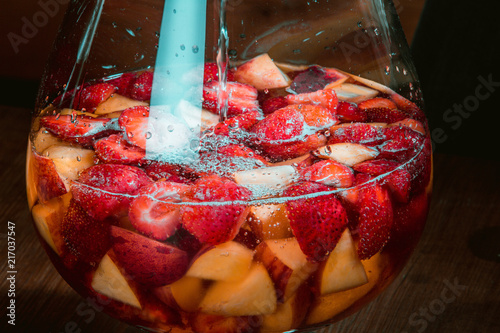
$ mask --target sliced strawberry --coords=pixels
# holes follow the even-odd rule
[[[426,118],[424,112],[414,103],[405,98],[398,94],[392,94],[390,97],[393,102],[397,105],[398,109],[402,111],[410,117],[421,122],[421,123],[425,123],[426,122]]]
[[[354,123],[350,124],[343,124],[336,126],[331,127],[329,131],[328,144],[343,143],[352,143],[361,144],[369,146],[377,145],[381,143],[385,140],[385,136],[383,134],[383,130],[377,126],[373,126],[369,124],[363,123]]]
[[[345,75],[335,70],[331,69],[326,69],[322,67],[318,66],[310,66],[309,68],[294,75],[293,81],[290,86],[290,89],[294,92],[299,94],[304,93],[312,92],[323,89],[329,84],[336,81],[340,80],[345,79]]]
[[[299,140],[301,135],[303,134],[305,120],[303,115],[296,106],[289,106],[276,111],[257,123],[252,129],[252,132],[256,135],[257,140],[261,141],[266,145],[279,145],[287,142]]]
[[[31,157],[33,158],[32,162],[33,164],[32,171],[33,169],[36,191],[41,202],[46,202],[51,199],[67,193],[66,187],[57,170],[53,160],[48,157],[39,155],[33,148]]]
[[[392,123],[388,126],[404,126],[408,127],[417,132],[425,136],[426,132],[424,125],[419,121],[411,118],[406,118],[406,119]]]
[[[356,104],[344,101],[339,101],[336,111],[336,115],[341,121],[346,122],[367,122],[367,117],[366,113],[362,110],[358,108]]]
[[[405,203],[409,201],[411,189],[411,174],[407,170],[402,168],[398,168],[392,172],[387,176],[387,181],[386,183],[393,197],[396,201]]]
[[[185,165],[172,164],[160,161],[148,161],[142,166],[149,177],[156,181],[162,179],[169,181],[180,183],[186,183],[190,180],[196,180],[201,176],[195,170]]]
[[[322,89],[310,93],[290,94],[286,96],[287,104],[309,104],[318,105],[323,107],[327,109],[334,114],[336,110],[338,103],[338,99],[336,94],[333,89]]]
[[[231,181],[214,175],[201,178],[197,181],[186,195],[188,201],[196,204],[192,205],[186,204],[182,206],[182,221],[184,228],[192,234],[201,242],[215,245],[232,240],[237,234],[241,225],[245,219],[245,205],[238,203],[234,203],[234,201],[243,201],[248,200],[251,196],[251,192]]]
[[[302,181],[315,182],[330,186],[345,188],[352,186],[354,179],[354,174],[350,168],[333,160],[322,160],[315,163],[311,166],[303,169],[300,173]]]
[[[388,191],[378,184],[373,184],[362,188],[358,203],[359,207],[359,218],[358,227],[360,240],[358,246],[358,255],[361,260],[365,260],[370,258],[374,255],[382,250],[389,240],[393,223],[393,210]]]
[[[270,114],[279,109],[285,107],[289,104],[287,99],[283,96],[276,96],[264,100],[261,104],[262,104],[262,111],[265,115]]]
[[[284,197],[301,197],[297,199],[291,198],[286,204],[290,225],[302,251],[311,261],[322,261],[326,259],[328,255],[335,247],[343,231],[347,225],[347,215],[345,209],[337,198],[332,194],[317,195],[321,192],[328,192],[332,190],[328,187],[317,183],[305,182],[297,185],[293,185],[284,191]]]
[[[130,94],[132,87],[133,84],[136,78],[136,74],[131,72],[129,72],[121,75],[117,77],[107,81],[107,83],[111,84],[116,87],[116,92],[121,95],[129,97],[131,97]]]
[[[223,154],[232,157],[239,157],[252,160],[258,167],[262,167],[267,165],[268,161],[263,157],[259,155],[252,149],[241,144],[235,145],[237,144],[229,144],[231,145],[224,146],[218,149],[219,154]]]
[[[394,206],[394,220],[391,232],[391,239],[388,245],[392,245],[400,251],[404,248],[413,249],[417,242],[424,228],[429,208],[429,197],[423,190],[421,193],[415,196],[407,203],[396,203]]]
[[[407,115],[400,110],[382,107],[383,108],[368,108],[363,110],[366,114],[368,122],[380,122],[389,124],[403,120],[407,118]]]
[[[149,71],[145,71],[137,77],[129,88],[129,94],[131,98],[141,101],[147,101],[151,99],[151,95],[153,80],[153,72]]]
[[[90,146],[94,140],[116,132],[112,127],[115,123],[110,118],[93,118],[88,116],[66,115],[56,115],[54,116],[45,116],[40,119],[40,125],[45,128],[51,133],[62,140],[86,146]]]
[[[380,108],[397,109],[397,105],[391,100],[386,98],[381,97],[377,97],[362,102],[358,104],[358,108],[362,110],[378,108]]]
[[[291,109],[294,108],[301,113],[304,117],[305,124],[312,128],[307,131],[315,131],[327,128],[334,125],[338,123],[338,119],[326,108],[322,106],[318,105],[300,104],[294,104],[287,107]]]
[[[132,144],[137,146],[143,149],[146,149],[147,131],[148,127],[149,111],[149,107],[143,106],[136,106],[124,110],[121,114],[118,120],[118,123],[121,129],[125,131],[127,140]]]
[[[136,167],[119,164],[100,164],[91,167],[83,171],[80,175],[77,181],[72,183],[71,190],[74,198],[91,217],[98,220],[103,220],[109,217],[114,217],[118,218],[126,215],[131,202],[141,187],[150,184],[151,180],[142,169]]]
[[[262,119],[262,115],[259,111],[255,110],[238,115],[227,119],[222,122],[217,124],[213,129],[214,134],[226,136],[242,140],[247,139],[250,133],[248,133],[251,129],[258,121]]]
[[[203,82],[206,83],[210,81],[219,81],[217,64],[213,62],[209,62],[204,64],[204,78]],[[227,81],[234,81],[234,70],[230,69],[228,69],[227,74]]]
[[[247,112],[259,110],[259,104],[257,99],[258,93],[254,87],[246,84],[235,82],[226,82],[227,89],[228,101],[228,106],[227,115],[232,116],[242,114]],[[211,81],[204,84],[203,95],[203,102],[202,104],[205,109],[217,114],[219,113],[218,96],[218,91],[220,87],[220,83],[217,81]]]
[[[96,220],[89,216],[83,208],[79,205],[75,199],[71,199],[67,212],[62,221],[61,228],[62,236],[70,252],[78,258],[93,265],[98,264],[100,260],[109,249],[111,247],[110,226],[108,223]]]
[[[432,149],[430,137],[426,137],[422,145],[418,149],[418,151],[415,156],[406,163],[405,167],[408,171],[412,177],[411,184],[411,193],[417,193],[425,189],[429,183],[431,179],[432,159]]]
[[[274,161],[279,161],[286,160],[298,157],[306,154],[310,152],[326,145],[327,141],[326,136],[320,133],[314,133],[316,134],[306,135],[300,140],[293,142],[274,145],[267,145],[263,144],[259,147],[263,149],[256,149],[259,151],[261,150]]]
[[[373,176],[378,176],[382,174],[387,173],[397,168],[400,164],[394,161],[382,159],[376,159],[374,160],[364,161],[353,166],[353,169],[357,172],[364,173]]]
[[[99,158],[99,160],[105,163],[130,164],[135,164],[141,161],[145,156],[145,150],[139,147],[130,144],[124,139],[122,135],[115,134],[105,138],[101,139],[94,142],[93,145],[96,154]]]
[[[146,236],[158,240],[165,240],[174,234],[180,223],[180,205],[170,204],[182,202],[182,197],[189,188],[188,185],[172,182],[160,181],[145,186],[141,188],[136,197],[131,203],[129,211],[129,216],[131,224],[141,233]]]
[[[77,93],[75,99],[73,108],[86,111],[87,112],[94,112],[98,105],[105,101],[115,92],[116,88],[115,86],[109,83],[98,83],[86,87]]]
[[[387,140],[379,146],[380,155],[378,157],[382,159],[388,159],[402,162],[408,160],[421,150],[425,137],[405,126],[394,126],[392,127],[388,127],[384,129],[384,134]]]

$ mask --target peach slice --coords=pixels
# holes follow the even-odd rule
[[[80,172],[94,165],[95,154],[93,150],[75,147],[58,145],[52,145],[43,151],[42,156],[50,158],[53,162],[57,172],[64,183],[68,191],[69,189],[71,180],[77,180]]]
[[[102,259],[97,269],[94,273],[91,284],[91,287],[97,292],[110,298],[140,309],[142,308],[139,300],[133,288],[122,272],[122,270],[116,261],[112,259],[114,256],[111,249]]]
[[[249,271],[253,257],[253,251],[241,244],[233,241],[229,241],[215,246],[202,249],[195,257],[195,259],[186,273],[186,276],[203,279],[223,281],[237,281],[242,279]]]
[[[314,155],[320,158],[334,160],[338,162],[348,166],[352,166],[356,164],[368,160],[373,159],[380,153],[374,148],[368,147],[360,144],[350,143],[335,143],[337,144],[328,145],[320,148],[313,152],[313,156]]]
[[[250,316],[267,314],[271,314],[276,310],[277,304],[277,300],[273,283],[265,267],[261,264],[255,263],[252,267],[247,275],[240,281],[218,281],[209,287],[205,296],[200,304],[199,309],[202,313],[229,316]]]
[[[264,204],[256,206],[251,206],[249,214],[247,217],[247,222],[251,229],[258,238],[263,240],[272,239],[288,238],[293,236],[290,226],[290,222],[288,218],[286,208],[284,204]]]
[[[378,95],[378,91],[367,87],[355,84],[347,83],[343,83],[343,84],[331,87],[336,93],[339,100],[348,102],[359,103],[366,100],[370,99]],[[324,89],[329,89],[330,87],[328,86]]]
[[[284,88],[289,86],[291,82],[290,78],[276,65],[267,53],[264,53],[246,62],[237,68],[234,75],[236,81],[254,86],[258,90],[272,89],[279,88]]]
[[[61,223],[68,208],[71,197],[71,193],[67,193],[61,196],[56,197],[44,203],[40,203],[34,206],[32,210],[32,214],[34,222],[41,236],[47,243],[58,255],[62,255],[64,246],[64,242],[61,233]]]
[[[324,295],[349,289],[355,288],[368,282],[368,280],[363,266],[357,255],[355,245],[348,228],[343,233],[339,241],[334,249],[325,261],[321,263],[315,276],[315,286],[321,295]]]
[[[48,131],[42,127],[38,132],[34,134],[33,139],[33,147],[40,155],[44,150],[53,145],[70,146],[71,144],[60,139],[53,135]]]
[[[39,155],[33,148],[28,159],[29,166],[28,164],[28,182],[32,184],[39,199],[42,203],[46,202],[53,198],[63,195],[68,192],[66,185],[58,174],[54,163],[50,158]]]
[[[322,322],[331,318],[347,309],[357,301],[367,294],[379,283],[385,264],[385,258],[379,253],[367,260],[361,261],[368,278],[368,283],[355,288],[333,293],[316,298],[312,303],[304,324],[310,325]]]
[[[305,318],[307,312],[312,300],[312,295],[309,289],[306,285],[303,285],[296,293],[285,302],[278,305],[276,311],[271,314],[262,316],[262,321],[261,332],[281,332],[288,331],[299,326]]]
[[[98,116],[98,115],[93,113],[82,111],[80,111],[73,109],[66,108],[61,110],[60,115],[69,115],[78,116],[76,115],[82,116],[86,116],[94,118],[97,118]]]
[[[174,308],[178,308],[188,312],[195,312],[204,296],[206,291],[204,280],[193,277],[185,276],[172,284],[154,289],[154,294],[162,301],[166,304]]]
[[[187,316],[189,324],[191,325],[193,331],[199,333],[235,333],[254,332],[259,323],[259,317],[244,316],[230,317],[218,315],[214,315],[198,312]],[[181,333],[180,330],[170,328],[171,333]],[[185,329],[181,331],[185,332]]]
[[[121,111],[131,107],[138,106],[147,106],[148,103],[129,98],[115,93],[105,101],[100,104],[96,109],[94,113],[96,115],[103,115],[112,113],[117,111]]]
[[[318,264],[307,260],[301,249],[295,237],[290,238],[273,240],[264,240],[256,249],[256,258],[265,266],[275,285],[277,296],[280,301],[285,301],[293,295],[302,284],[310,275],[316,271]]]

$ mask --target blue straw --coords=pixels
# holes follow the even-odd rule
[[[201,125],[201,117],[206,24],[206,0],[165,0],[155,67],[150,107],[150,115],[148,127],[146,158],[178,163],[186,163],[193,160],[197,155],[194,143],[198,142]]]

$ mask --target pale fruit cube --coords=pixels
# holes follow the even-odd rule
[[[240,280],[249,272],[253,257],[253,251],[241,244],[233,241],[230,241],[225,243],[219,244],[212,247],[202,249],[196,257],[186,274],[188,276],[203,279],[223,281],[235,281]]]
[[[53,145],[59,145],[70,146],[70,143],[65,142],[56,137],[49,132],[44,128],[42,127],[38,132],[34,134],[33,139],[33,147],[36,151],[37,152],[41,154],[44,150]]]
[[[161,300],[168,305],[179,308],[187,312],[195,312],[198,308],[200,303],[206,293],[205,283],[202,279],[186,276],[185,276],[172,284],[157,288],[154,291],[155,295]]]
[[[267,53],[263,53],[239,66],[234,74],[235,79],[236,81],[254,86],[258,90],[272,89],[279,88],[284,88],[289,86],[291,82],[290,78],[276,65]]]
[[[272,279],[274,283],[279,301],[285,301],[294,294],[301,285],[316,271],[318,264],[307,260],[307,258],[303,253],[295,237],[283,239],[271,239],[263,241],[256,249],[256,258],[263,263]]]
[[[338,162],[351,167],[358,163],[368,160],[374,159],[380,153],[374,148],[368,147],[360,144],[350,143],[338,143],[322,147],[313,152],[314,155],[320,158],[334,160]]]
[[[355,288],[322,296],[316,298],[311,305],[310,310],[305,321],[307,325],[319,323],[329,319],[347,309],[357,301],[367,294],[379,283],[383,270],[386,265],[386,259],[379,253],[369,259],[362,261],[364,268],[368,278],[368,283]]]
[[[370,99],[378,95],[378,91],[367,87],[355,84],[347,83],[343,83],[342,85],[330,87],[335,91],[339,100],[348,102],[359,103],[366,100]],[[328,86],[325,88],[329,88]]]
[[[199,311],[210,314],[229,316],[250,316],[267,314],[271,314],[276,310],[277,300],[273,283],[266,269],[262,264],[257,263],[252,266],[249,272],[242,280],[233,282],[225,281],[217,281],[209,288],[199,307]]]
[[[115,93],[105,101],[100,104],[96,109],[94,113],[96,115],[100,115],[109,114],[118,111],[122,111],[128,108],[136,106],[147,106],[148,103],[132,99]]]
[[[44,203],[40,203],[34,206],[32,210],[32,214],[34,222],[41,236],[47,243],[58,255],[62,255],[62,250],[64,246],[64,242],[61,233],[61,223],[68,208],[71,198],[71,193],[67,193],[61,196],[53,198]]]
[[[260,197],[272,194],[276,192],[284,189],[298,179],[299,175],[295,168],[290,165],[282,165],[280,166],[275,166],[249,170],[239,171],[233,175],[235,182],[250,189]]]
[[[368,282],[367,276],[363,266],[357,255],[355,244],[348,229],[346,229],[343,233],[339,241],[334,249],[329,255],[326,261],[322,262],[316,275],[316,281],[317,287],[321,295],[332,293],[354,288],[364,284]]]
[[[290,225],[290,221],[288,217],[286,208],[284,204],[263,204],[250,207],[250,212],[247,218],[248,224],[254,233],[258,238],[263,240],[272,239],[288,238],[293,236]]]
[[[114,260],[110,256],[108,252],[102,259],[97,269],[94,273],[91,284],[92,288],[99,293],[113,299],[140,309],[142,308],[140,302],[133,289]]]

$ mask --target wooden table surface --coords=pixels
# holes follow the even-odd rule
[[[435,160],[435,183],[433,199],[426,229],[419,246],[401,275],[384,293],[358,313],[334,325],[330,332],[485,332],[500,332],[500,200],[500,162],[473,159],[457,156],[436,155]],[[1,284],[1,332],[140,332],[94,309],[75,293],[59,276],[39,243],[33,228],[26,201],[24,173],[25,151],[29,126],[29,110],[9,107],[0,107],[0,219],[2,226],[0,238],[2,261],[0,266]],[[17,272],[15,281],[16,327],[7,324],[8,318],[5,314],[8,300],[7,265],[7,221],[15,223],[16,241],[15,259]]]

